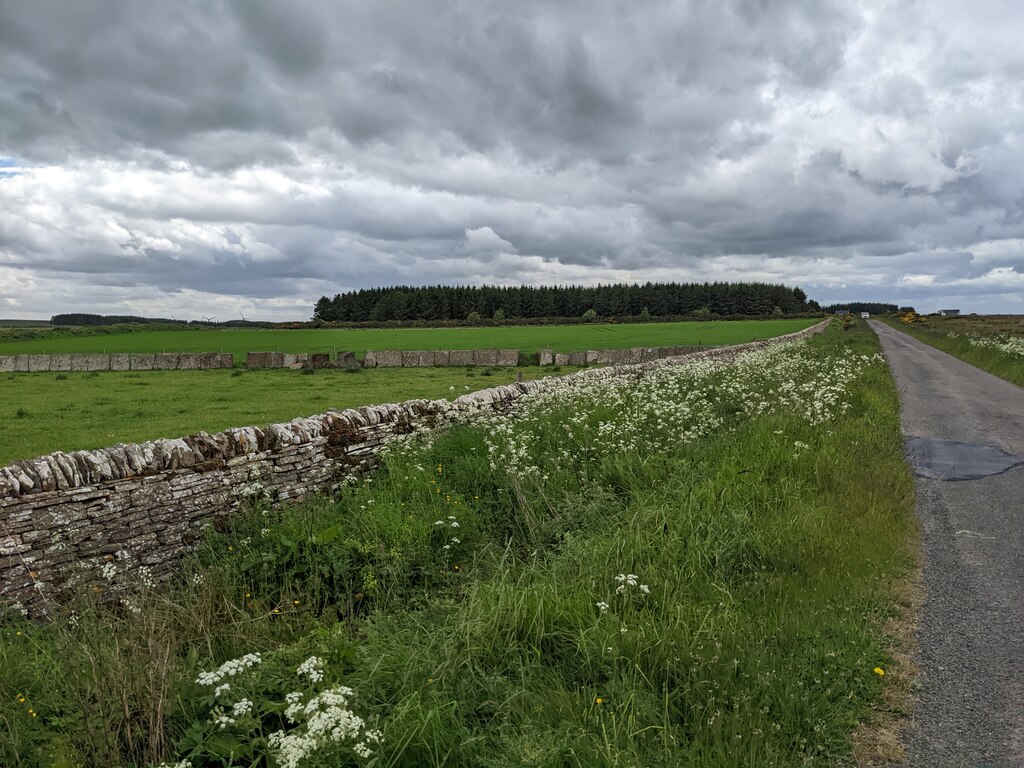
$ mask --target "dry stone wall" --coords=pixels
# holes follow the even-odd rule
[[[96,562],[120,552],[129,552],[131,564],[148,566],[156,575],[171,573],[180,554],[198,540],[204,525],[235,510],[257,481],[279,501],[298,499],[317,491],[331,488],[348,476],[374,468],[381,447],[390,435],[433,423],[437,416],[453,407],[446,401],[414,401],[337,411],[263,427],[254,426],[89,451],[59,452],[0,468],[0,599],[38,607],[50,596],[59,597],[69,575],[82,570],[76,566]],[[608,377],[645,374],[659,366],[712,357],[731,357],[747,350],[811,335],[827,326],[827,321],[809,329],[782,337],[731,347],[716,348],[664,361],[617,365],[577,372],[575,377]],[[468,394],[453,401],[458,409],[506,408],[523,395],[552,386],[555,378],[505,385]]]
[[[230,353],[209,352],[205,353],[112,354],[65,354],[0,356],[0,372],[126,371],[133,370],[198,370],[232,368],[234,359]]]

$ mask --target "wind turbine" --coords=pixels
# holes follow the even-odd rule
[[[239,310],[239,314],[243,322],[247,320],[243,314]]]
[[[201,315],[202,319],[206,322],[210,322],[214,320],[216,316],[211,316],[209,317]]]

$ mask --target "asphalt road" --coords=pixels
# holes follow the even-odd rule
[[[902,429],[908,445],[908,459],[915,470],[916,504],[923,532],[925,599],[919,630],[921,687],[907,744],[908,765],[915,767],[1024,766],[1024,390],[937,350],[879,322],[872,321],[902,396]]]

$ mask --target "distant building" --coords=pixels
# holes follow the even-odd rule
[[[837,316],[844,316],[849,315],[849,310],[841,309],[843,310],[836,310],[834,314]]]
[[[869,319],[870,315],[870,313],[865,311],[860,313],[860,317],[863,319]]]
[[[940,309],[937,314],[947,317],[954,317],[959,316],[961,310],[957,309]]]

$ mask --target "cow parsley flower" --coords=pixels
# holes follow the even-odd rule
[[[234,676],[260,663],[262,658],[259,653],[249,653],[238,659],[226,661],[216,670],[209,672],[201,672],[194,681],[198,684],[210,686],[219,684],[225,678]]]
[[[324,664],[324,660],[317,656],[312,656],[302,663],[297,670],[298,677],[308,677],[311,682],[320,682],[324,676],[323,668]]]

